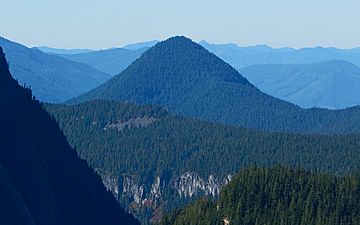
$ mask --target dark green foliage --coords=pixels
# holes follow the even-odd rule
[[[145,106],[137,106],[130,104],[105,101],[99,100],[72,106],[58,105],[46,105],[46,109],[56,118],[69,141],[78,151],[81,157],[87,160],[94,168],[114,174],[133,173],[139,173],[145,178],[159,176],[178,175],[187,171],[198,171],[203,177],[211,174],[226,175],[231,172],[236,172],[242,167],[250,164],[265,165],[281,164],[298,165],[309,169],[344,173],[358,170],[360,166],[360,139],[355,135],[305,135],[257,131],[194,120],[171,115],[159,107]],[[116,129],[105,129],[108,125],[127,120],[144,116],[155,119],[156,120],[146,128],[136,129],[125,129],[120,132]]]
[[[84,225],[139,224],[121,208],[109,192],[105,190],[101,180],[89,167],[85,161],[78,158],[75,151],[69,145],[54,119],[44,110],[39,102],[34,99],[30,89],[20,87],[16,81],[11,78],[3,52],[0,47],[0,225]]]
[[[126,103],[121,103],[99,100],[70,106],[62,105],[45,105],[46,109],[56,118],[72,146],[76,148],[80,156],[88,161],[100,174],[118,177],[137,174],[141,183],[149,187],[156,176],[160,177],[163,182],[170,184],[180,175],[189,171],[197,172],[201,177],[206,178],[210,175],[221,177],[238,171],[245,166],[256,164],[263,166],[269,166],[277,164],[294,165],[306,168],[315,171],[327,171],[335,173],[350,173],[360,170],[360,140],[358,136],[352,135],[306,135],[256,131],[252,130],[189,119],[171,115],[159,107],[149,106],[137,106]],[[113,128],[103,129],[119,122],[125,122],[138,117],[156,118],[154,122],[145,128],[133,128],[120,131]],[[168,185],[162,192],[167,209],[172,209],[188,202],[182,199]]]
[[[171,216],[166,217],[162,223],[164,225],[179,225],[192,224],[203,225],[224,224],[223,219],[227,218],[231,224],[242,225],[353,225],[360,224],[360,177],[337,177],[320,173],[316,174],[284,167],[277,167],[272,169],[266,169],[252,168],[241,171],[222,191],[219,199],[216,203],[208,200],[201,200],[182,210],[175,213]],[[198,221],[198,223],[193,223],[193,221]]]
[[[99,87],[69,102],[76,103],[97,99],[106,99],[144,104],[160,105],[175,113],[205,120],[252,128],[280,131],[293,131],[309,133],[317,132],[326,133],[360,133],[360,107],[339,111],[334,111],[318,109],[305,110],[287,102],[269,96],[261,92],[251,84],[233,68],[199,45],[184,37],[174,37],[158,44],[146,52],[123,72]]]
[[[182,210],[177,210],[171,215],[167,215],[162,219],[161,225],[223,225],[222,214],[217,210],[216,203],[210,200],[202,198],[193,203],[189,206]]]

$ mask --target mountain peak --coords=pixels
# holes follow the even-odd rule
[[[150,50],[156,49],[158,50],[165,51],[173,49],[174,50],[178,50],[180,51],[176,53],[179,53],[184,52],[193,48],[202,48],[200,45],[193,41],[191,39],[184,36],[176,36],[172,37],[157,43],[154,47],[149,49]],[[182,51],[180,50],[181,48],[182,50]]]
[[[78,103],[96,99],[102,99],[131,102],[131,103],[157,105],[164,107],[171,112],[185,116],[209,121],[242,126],[250,128],[280,131],[296,131],[309,129],[303,120],[308,115],[308,111],[304,110],[297,106],[273,97],[261,92],[255,87],[237,71],[218,57],[190,39],[183,36],[175,36],[159,43],[147,51],[124,71],[97,88],[67,103]],[[310,114],[311,120],[317,121],[317,116]]]
[[[171,37],[163,41],[162,41],[155,45],[155,47],[157,46],[172,45],[174,47],[184,47],[184,45],[190,45],[194,46],[201,47],[201,46],[189,38],[184,36],[173,36],[175,37]],[[185,48],[184,50],[186,50]]]
[[[169,76],[175,69],[178,78],[189,79],[213,79],[253,86],[232,67],[197,43],[184,36],[175,36],[160,42],[146,52],[128,69],[131,70],[135,67],[140,68],[147,68],[147,70],[159,69],[168,71]],[[191,78],[185,76],[185,74],[191,74]],[[183,71],[180,74],[179,71]]]
[[[176,35],[178,36],[174,36],[167,39],[161,42],[167,42],[171,41],[180,42],[187,42],[196,43],[194,42],[189,38],[185,36],[181,35]]]

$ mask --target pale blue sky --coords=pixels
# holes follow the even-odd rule
[[[342,48],[360,47],[360,0],[181,0],[130,0],[126,1],[122,0],[1,0],[0,29],[0,35],[28,46],[48,45],[52,47],[71,48],[107,48],[137,42],[156,39],[163,39],[178,34],[185,35],[197,41],[204,39],[210,42],[219,43],[233,42],[243,46],[261,44],[267,44],[274,47],[281,47],[288,46],[292,47],[331,46]]]

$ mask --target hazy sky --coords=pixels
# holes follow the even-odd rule
[[[210,42],[219,43],[233,42],[242,45],[248,45],[267,44],[274,47],[285,47],[333,46],[343,48],[360,47],[360,0],[180,0],[78,0],[1,0],[0,29],[0,36],[31,46],[46,45],[53,47],[72,48],[105,48],[119,46],[129,43],[158,39],[160,40],[178,34],[185,35],[197,41],[204,39]]]

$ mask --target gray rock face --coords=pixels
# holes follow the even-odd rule
[[[114,194],[114,195],[117,199],[119,195],[119,180],[114,177],[107,176],[103,176],[102,179],[103,183],[107,190]]]
[[[163,196],[164,190],[170,188],[172,192],[176,194],[180,198],[190,198],[194,196],[217,196],[225,185],[231,181],[232,175],[230,174],[223,178],[219,178],[212,175],[205,179],[201,178],[196,172],[186,172],[169,183],[162,181],[160,177],[156,177],[151,184],[142,183],[141,184],[137,175],[125,175],[121,177],[103,176],[103,182],[107,190],[111,191],[117,199],[121,198],[126,199],[130,202],[135,203],[137,207],[148,206],[155,208],[161,204],[161,202],[166,201],[166,196]]]
[[[222,179],[217,178],[211,175],[205,180],[198,175],[197,173],[193,172],[186,172],[176,179],[173,188],[178,193],[180,197],[191,197],[195,195],[217,196],[220,192],[221,188],[227,184],[231,180],[232,176],[228,175],[226,178]]]
[[[145,128],[156,121],[156,118],[144,116],[145,117],[140,117],[132,118],[127,121],[118,121],[114,123],[110,124],[109,124],[103,128],[105,131],[109,129],[117,129],[119,132],[125,129],[138,128]]]
[[[123,176],[122,191],[122,197],[128,198],[133,200],[135,203],[139,204],[142,202],[144,193],[144,186],[139,184],[138,178],[135,176],[125,176],[124,178]]]

